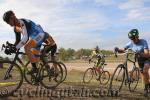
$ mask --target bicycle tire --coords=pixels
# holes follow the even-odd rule
[[[61,66],[63,70],[63,77],[61,82],[65,81],[68,73],[67,74],[67,69],[65,64],[61,62],[58,63],[61,65]]]
[[[130,92],[134,92],[138,84],[140,77],[140,72],[138,68],[136,66],[135,69],[134,68],[131,72],[135,75],[133,76],[134,80],[133,78],[129,83],[129,88]],[[135,84],[134,85],[134,83],[135,83]],[[132,87],[132,85],[133,85],[133,86]]]
[[[102,71],[101,75],[100,73],[100,79],[99,77],[100,81],[100,84],[105,85],[109,82],[110,78],[110,75],[108,71]]]
[[[2,60],[1,59],[0,64],[2,64],[4,67],[0,69],[0,78],[4,78],[2,79],[0,79],[0,93],[0,97],[6,97],[11,95],[19,89],[23,83],[23,73],[19,65],[11,61],[6,60]],[[2,86],[1,88],[1,85],[9,85],[4,89],[6,90],[1,89],[5,87],[5,86]],[[7,78],[5,77],[6,73],[10,73],[8,74],[9,76]],[[9,66],[13,66],[12,69],[8,69],[9,68],[11,67]],[[14,88],[15,83],[16,85]],[[12,81],[10,80],[11,78],[12,80]],[[5,70],[6,68],[6,71],[3,70]],[[10,67],[7,67],[8,66]]]
[[[125,69],[123,64],[119,64],[115,70],[111,78],[110,83],[109,90],[113,91],[117,91],[120,92],[123,85],[123,84],[125,77]],[[113,81],[116,82],[118,82],[121,81],[119,85],[120,86],[117,85],[116,87],[116,83],[115,84],[113,87]],[[119,75],[121,71],[124,71],[121,73],[123,74],[118,77],[118,75]],[[117,74],[117,78],[116,76]],[[118,71],[119,71],[119,72],[118,73]],[[120,81],[120,79],[121,79],[121,80]]]
[[[83,79],[83,83],[90,83],[90,82],[92,79],[94,74],[93,69],[94,68],[89,68],[84,72]],[[86,79],[87,75],[90,75],[90,77],[87,81]],[[89,74],[89,72],[90,72],[90,73]]]

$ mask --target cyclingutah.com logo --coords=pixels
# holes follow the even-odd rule
[[[108,96],[108,90],[106,90],[99,88],[94,88],[96,89],[92,88],[82,87],[81,88],[73,87],[61,88],[53,90],[49,89],[45,89],[45,88],[38,86],[40,87],[38,87],[34,89],[30,89],[26,88],[17,90],[14,94],[13,96],[16,97],[21,97],[25,96],[34,97],[53,97],[60,98],[64,97],[62,98],[69,97],[82,97],[80,98],[85,97],[101,97]]]

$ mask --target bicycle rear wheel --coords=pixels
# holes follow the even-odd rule
[[[52,61],[48,61],[43,67],[42,72],[41,70],[41,75],[40,75],[42,80],[40,81],[41,85],[42,85],[46,88],[49,89],[53,89],[57,87],[61,82],[63,77],[63,71],[61,66],[58,62]]]
[[[138,84],[140,77],[140,73],[138,68],[136,67],[131,71],[130,76],[131,74],[130,78],[129,87],[130,92],[136,91],[135,90]]]
[[[110,78],[110,75],[108,71],[102,71],[102,73],[100,75],[100,84],[105,85],[109,82]]]
[[[16,64],[10,61],[0,61],[0,66],[1,64],[2,68],[0,68],[0,95],[1,97],[6,96],[12,95],[13,93],[17,91],[17,88],[18,90],[21,86],[23,82],[23,74],[21,68]]]
[[[63,77],[61,82],[65,81],[65,80],[67,76],[67,69],[64,63],[60,62],[58,63],[61,65],[63,72]]]
[[[117,92],[121,91],[122,86],[125,78],[125,69],[123,64],[119,64],[121,65],[118,65],[113,74],[111,78],[110,83],[109,90],[114,91],[119,91]]]
[[[91,79],[92,80],[94,73],[93,68],[88,68],[85,72],[83,78],[83,82],[86,83],[90,83]]]

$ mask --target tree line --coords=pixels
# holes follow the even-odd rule
[[[59,60],[66,61],[72,60],[83,59],[87,59],[91,56],[92,50],[93,49],[86,49],[82,48],[77,50],[70,48],[64,49],[66,48],[61,47],[60,49],[59,47],[57,54],[58,52],[58,56],[57,56]],[[109,50],[101,50],[101,52],[105,55],[109,55],[113,54],[113,52]],[[9,60],[11,58],[5,57],[0,56],[0,60],[5,59],[5,60]],[[28,59],[28,58],[24,56],[21,57],[26,60]]]
[[[92,50],[90,49],[84,49],[82,48],[78,50],[75,50],[71,48],[66,49],[64,48],[59,48],[58,50],[59,56],[58,54],[59,59],[65,61],[79,59],[85,59],[89,58],[92,52]],[[101,52],[105,55],[111,55],[114,53],[112,51],[108,50],[101,50]]]

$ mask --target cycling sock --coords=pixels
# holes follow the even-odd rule
[[[36,63],[31,63],[33,68],[36,69],[37,67],[36,68]]]
[[[148,83],[148,86],[150,90],[150,83]]]
[[[145,84],[145,89],[148,89],[149,87],[149,83],[147,84]]]

